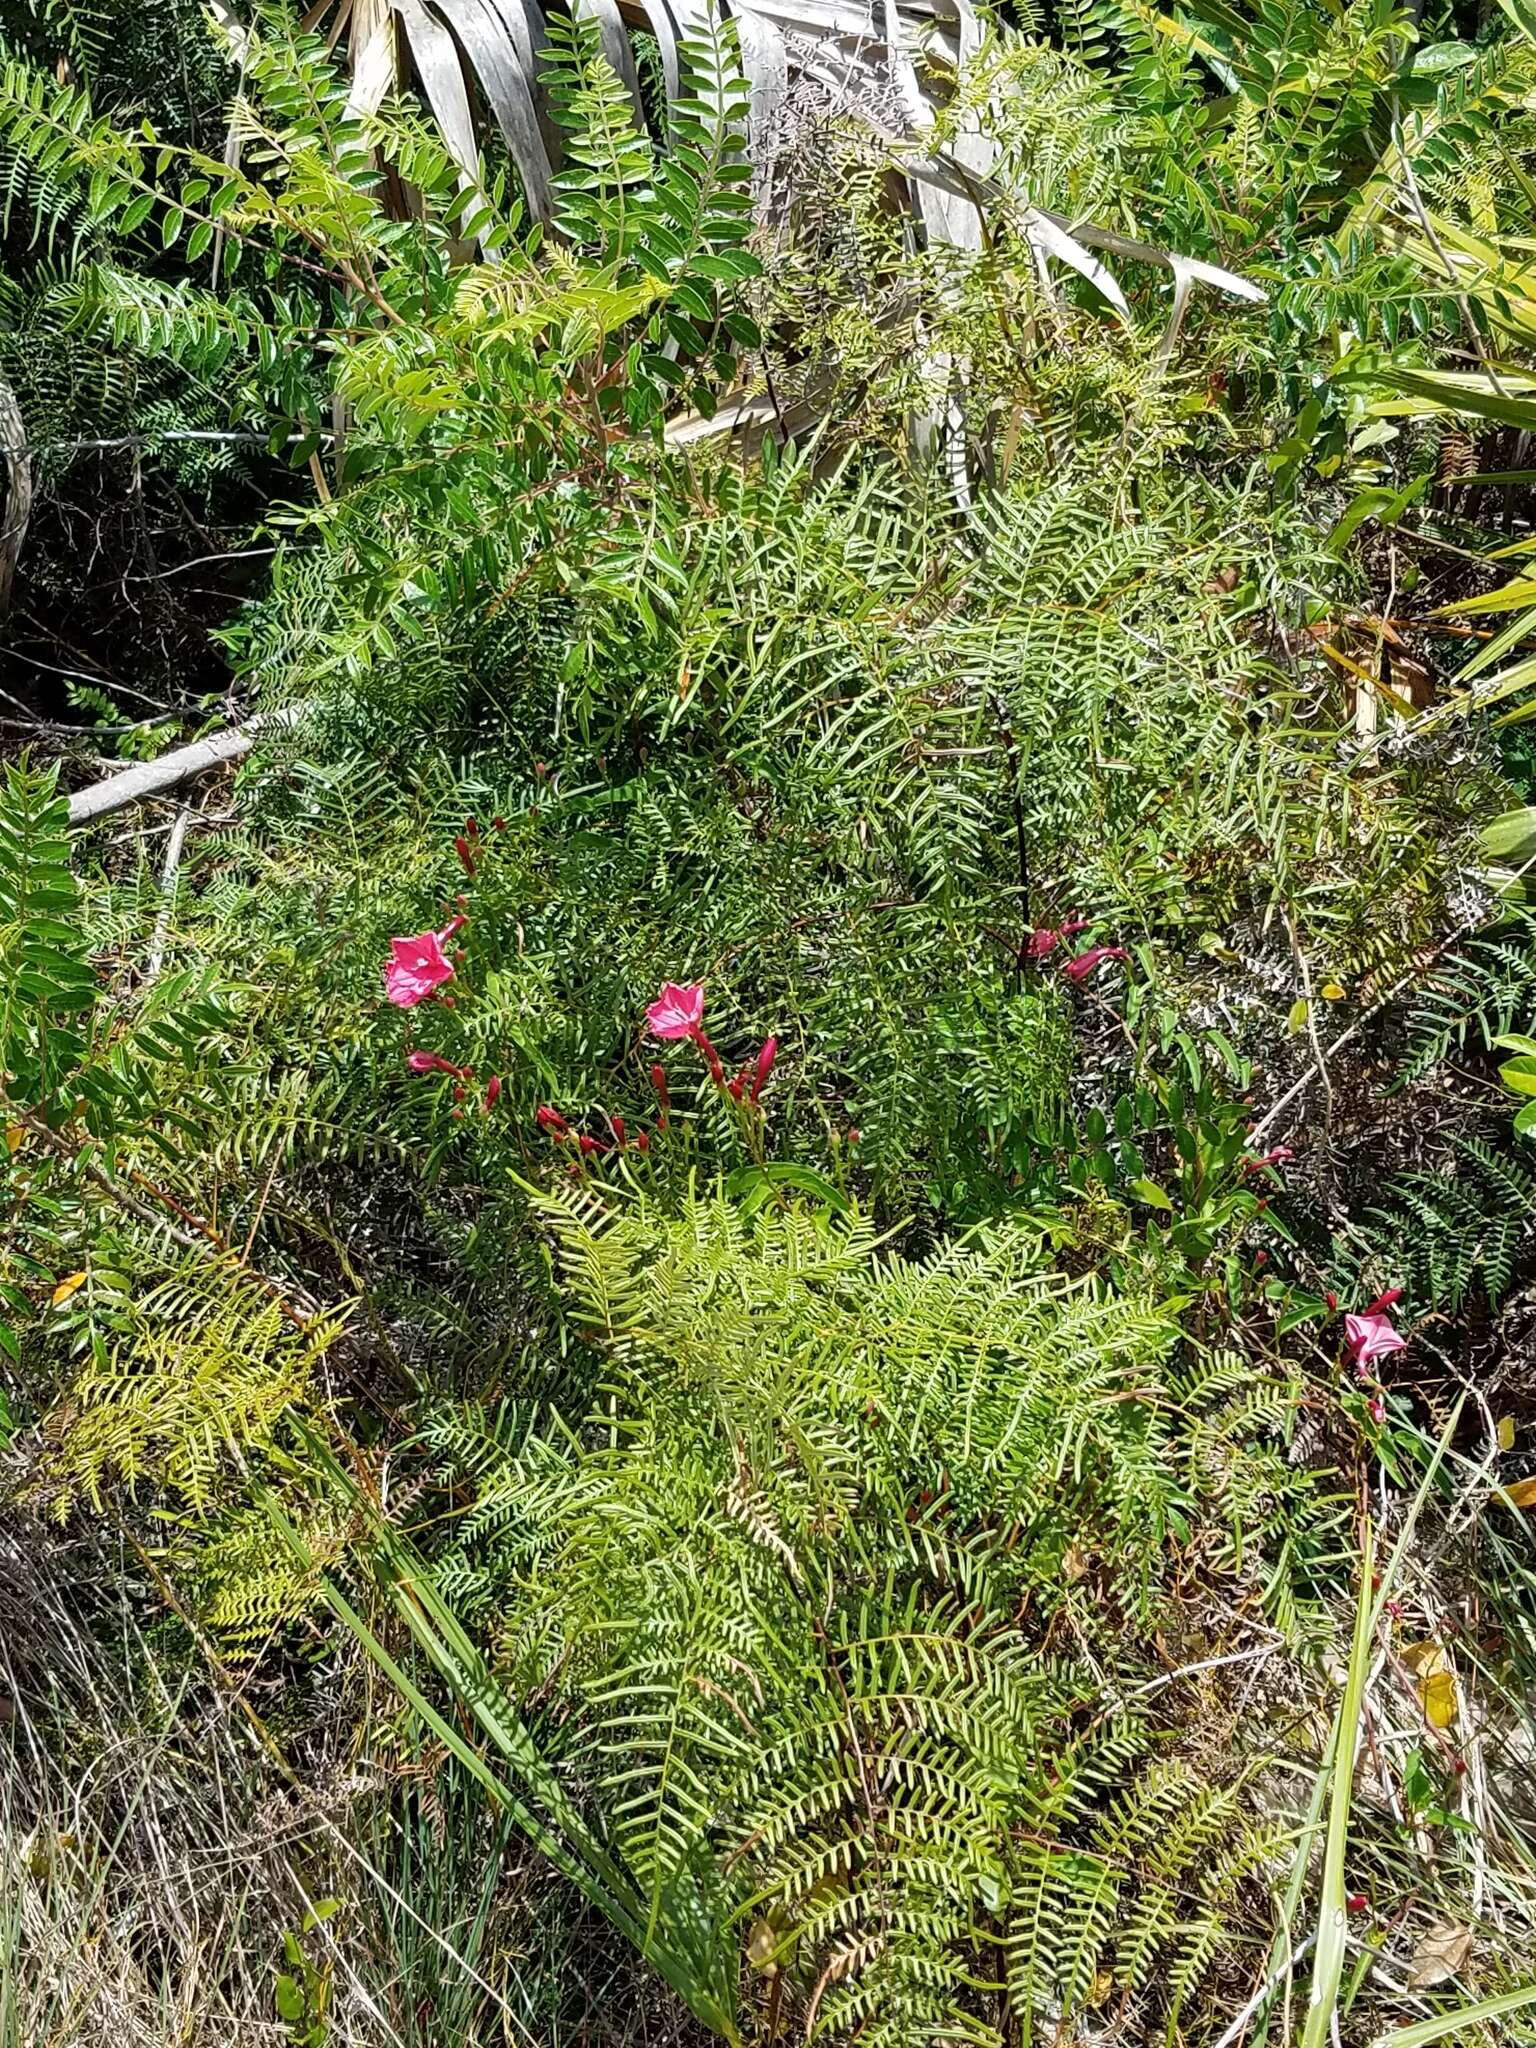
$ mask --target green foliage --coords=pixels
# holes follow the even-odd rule
[[[1383,1192],[1383,1201],[1368,1213],[1367,1236],[1390,1253],[1419,1300],[1457,1312],[1479,1291],[1490,1309],[1497,1307],[1510,1288],[1517,1258],[1536,1228],[1536,1180],[1526,1164],[1475,1136],[1458,1137],[1453,1157],[1443,1171],[1422,1170],[1396,1177]]]
[[[1096,2028],[1112,2004],[1147,2039],[1216,2040],[1274,1927],[1269,1890],[1292,1823],[1258,1773],[1312,1717],[1349,1567],[1345,1503],[1391,1480],[1372,1414],[1311,1342],[1328,1218],[1358,1268],[1389,1261],[1425,1317],[1515,1295],[1536,1184],[1447,1109],[1454,1177],[1405,1167],[1370,1099],[1396,1043],[1377,1000],[1407,985],[1414,1089],[1453,1052],[1481,1053],[1531,1012],[1519,931],[1448,945],[1487,896],[1476,833],[1510,801],[1489,749],[1429,721],[1367,741],[1357,690],[1437,517],[1420,454],[1335,366],[1334,318],[1390,342],[1393,295],[1460,303],[1423,254],[1384,231],[1412,168],[1437,206],[1525,147],[1523,58],[1501,45],[1427,61],[1404,14],[1368,4],[1163,16],[1076,6],[1061,48],[997,32],[955,74],[932,141],[1083,230],[1113,222],[1117,278],[1073,265],[999,204],[973,250],[918,237],[883,201],[893,149],[828,117],[777,215],[755,220],[736,33],[702,17],[665,135],[645,134],[587,16],[552,21],[547,98],[567,141],[548,234],[489,163],[470,175],[403,101],[361,113],[322,42],[258,15],[227,153],[193,124],[123,124],[95,89],[16,62],[0,87],[0,129],[80,259],[13,304],[130,372],[124,406],[199,407],[291,462],[264,582],[224,637],[241,699],[290,711],[161,867],[162,840],[113,828],[69,856],[54,780],[22,766],[0,800],[6,1180],[7,1447],[31,1496],[134,1532],[196,1644],[239,1661],[296,1769],[346,1753],[405,1780],[372,1810],[432,1911],[496,1984],[494,1868],[428,1880],[436,1788],[488,1860],[518,1832],[560,1877],[555,1906],[628,1946],[715,2033],[998,2044]],[[348,1992],[327,1933],[289,1904],[266,1930],[261,2021],[303,2041],[341,2033]],[[485,2031],[486,2012],[439,1953],[426,2000],[385,2001],[400,2039]],[[390,940],[439,932],[452,973],[435,1001],[385,999]],[[644,1011],[664,979],[703,983],[711,1045],[647,1041]],[[779,435],[763,448],[702,433],[726,385],[759,376]],[[1270,278],[1272,318],[1235,288],[1159,262],[1148,235]],[[1367,1102],[1342,1144],[1346,1067],[1313,1029],[1329,1001]],[[1410,1441],[1415,1350],[1394,1356],[1393,1432]]]
[[[1177,1330],[1158,1306],[1050,1275],[1037,1234],[1014,1228],[914,1263],[882,1248],[870,1225],[769,1206],[748,1217],[718,1198],[688,1200],[676,1214],[571,1195],[548,1202],[574,1321],[604,1343],[609,1365],[591,1416],[442,1417],[432,1444],[479,1482],[458,1546],[436,1569],[498,1620],[502,1677],[512,1696],[539,1695],[544,1736],[601,1789],[612,1840],[663,1939],[699,1914],[750,1939],[749,1961],[781,1974],[812,2032],[912,2039],[936,2027],[992,2033],[975,1998],[1003,1950],[1013,2020],[1030,2038],[1044,2011],[1108,1996],[1099,1978],[1180,2009],[1228,1935],[1227,1910],[1267,1850],[1236,1788],[1212,1787],[1175,1762],[1146,1763],[1150,1731],[1123,1705],[1076,1725],[1083,1688],[1135,1697],[1136,1639],[1156,1623],[1199,1502],[1228,1493],[1244,1549],[1224,1566],[1275,1596],[1285,1548],[1327,1538],[1328,1505],[1314,1493],[1269,1500],[1238,1477],[1257,1409],[1225,1415],[1233,1376],[1176,1371]],[[1089,1676],[1071,1645],[1106,1635],[1121,1640],[1114,1671]]]

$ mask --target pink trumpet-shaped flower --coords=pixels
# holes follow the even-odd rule
[[[777,1041],[775,1036],[770,1035],[765,1041],[757,1057],[750,1092],[750,1102],[755,1105],[759,1102],[761,1092],[769,1077],[776,1059]]]
[[[704,1003],[704,989],[702,984],[682,986],[668,982],[663,984],[660,995],[647,1009],[646,1016],[653,1036],[666,1041],[694,1037],[701,1032]]]
[[[407,1055],[407,1064],[412,1072],[420,1074],[434,1072],[450,1074],[461,1080],[466,1078],[473,1072],[470,1068],[458,1065],[435,1053],[416,1049]]]
[[[1345,1320],[1346,1344],[1357,1366],[1364,1367],[1376,1360],[1406,1348],[1407,1341],[1395,1328],[1385,1313],[1347,1314]]]
[[[390,958],[383,970],[388,1001],[400,1007],[413,1007],[454,977],[454,968],[443,949],[465,920],[456,917],[441,931],[426,931],[415,935],[391,938]]]
[[[1128,961],[1129,955],[1125,948],[1116,946],[1096,946],[1063,964],[1063,972],[1076,982],[1081,983],[1103,963],[1110,959]]]

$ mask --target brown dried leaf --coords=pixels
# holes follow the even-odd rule
[[[1406,1981],[1408,1988],[1418,1990],[1431,1988],[1453,1978],[1462,1970],[1470,1953],[1473,1937],[1471,1929],[1458,1923],[1442,1922],[1434,1925],[1419,1939],[1411,1956]]]

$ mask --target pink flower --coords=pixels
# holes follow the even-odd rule
[[[762,1089],[770,1075],[776,1058],[777,1041],[775,1036],[770,1036],[765,1040],[757,1058],[750,1093],[750,1102],[755,1105],[759,1102]]]
[[[444,950],[445,942],[450,939],[464,920],[455,918],[441,932],[427,931],[408,937],[395,937],[390,942],[391,956],[384,969],[387,1000],[400,1007],[412,1007],[430,995],[444,983],[454,978],[454,969]]]
[[[1117,946],[1097,946],[1090,949],[1064,964],[1063,971],[1074,981],[1081,983],[1104,962],[1111,959],[1128,961],[1129,957],[1127,950]]]
[[[438,1054],[416,1049],[407,1055],[407,1064],[412,1072],[420,1074],[432,1072],[446,1073],[462,1079],[468,1076],[472,1070],[455,1064]]]
[[[681,986],[668,982],[663,985],[658,999],[647,1008],[646,1016],[653,1036],[665,1040],[675,1040],[693,1037],[701,1031],[704,1002],[703,984]]]
[[[1022,950],[1025,958],[1040,959],[1045,957],[1053,951],[1062,935],[1060,931],[1054,928],[1036,928]]]
[[[1357,1365],[1363,1367],[1380,1358],[1406,1348],[1406,1340],[1394,1327],[1385,1313],[1347,1314],[1345,1318],[1346,1343]]]

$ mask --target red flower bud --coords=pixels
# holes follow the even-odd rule
[[[501,1095],[503,1084],[499,1076],[493,1075],[487,1085],[485,1097],[485,1107],[487,1111],[492,1109]]]
[[[453,1120],[462,1120],[464,1113],[462,1108],[454,1108],[451,1112],[451,1116]]]
[[[472,837],[478,835],[478,826],[475,817],[471,815],[465,821],[465,832]]]
[[[762,1089],[770,1075],[776,1058],[777,1041],[775,1036],[769,1035],[761,1048],[754,1068],[750,1099],[755,1106],[759,1101]]]
[[[851,1146],[857,1146],[861,1141],[861,1130],[857,1127],[850,1127],[847,1134],[847,1143]]]
[[[734,1100],[738,1102],[742,1100],[745,1083],[745,1078],[743,1074],[737,1074],[726,1084],[728,1091]],[[720,1080],[720,1071],[717,1065],[714,1071],[717,1086]]]
[[[1268,1254],[1266,1250],[1261,1249],[1255,1253],[1255,1262],[1256,1266],[1262,1266],[1268,1263]]]
[[[581,1134],[579,1141],[580,1148],[583,1154],[590,1155],[602,1152],[605,1148],[598,1139],[588,1134]]]
[[[650,1139],[648,1134],[642,1130],[637,1134],[635,1142],[638,1150],[642,1153],[648,1153],[650,1146]]]
[[[504,818],[499,815],[493,818],[492,823],[493,830],[499,832],[505,829],[505,823]]]
[[[1468,1766],[1463,1758],[1458,1757],[1453,1760],[1452,1767],[1453,1773],[1458,1777],[1466,1776]]]
[[[534,772],[536,777],[541,780],[545,779],[549,773],[548,768],[546,763],[541,760],[534,763]]]
[[[1380,1294],[1362,1313],[1366,1317],[1385,1313],[1402,1298],[1402,1289],[1391,1288]]]
[[[1378,1396],[1371,1399],[1368,1404],[1368,1412],[1373,1422],[1379,1425],[1384,1423],[1386,1411],[1383,1400]]]
[[[626,1127],[624,1118],[618,1114],[612,1114],[609,1119],[616,1141],[622,1150],[626,1145]]]
[[[1330,1289],[1325,1295],[1325,1303],[1330,1312],[1336,1312],[1339,1304],[1337,1294]]]
[[[559,1139],[564,1139],[570,1135],[569,1128],[566,1122],[557,1110],[549,1106],[542,1106],[537,1109],[535,1119],[539,1126]]]
[[[670,1108],[670,1100],[666,1074],[661,1064],[653,1064],[650,1069],[650,1078],[664,1112]]]
[[[471,878],[475,876],[476,870],[475,863],[468,843],[463,835],[455,836],[454,847],[467,876]]]
[[[1360,1892],[1350,1892],[1346,1898],[1346,1907],[1348,1912],[1357,1913],[1368,1909],[1370,1902],[1367,1894]]]
[[[466,1090],[462,1084],[454,1086],[453,1095],[453,1099],[457,1102],[462,1102],[466,1096]]]
[[[466,895],[460,894],[455,897],[456,908],[461,912],[467,909],[468,899]]]

